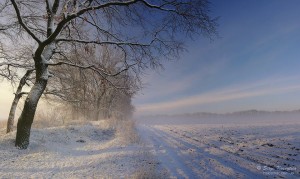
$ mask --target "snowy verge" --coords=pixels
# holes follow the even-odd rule
[[[124,139],[118,130],[108,126],[103,123],[95,122],[82,125],[74,125],[41,129],[32,129],[29,148],[25,150],[18,150],[14,145],[15,132],[8,134],[2,134],[0,137],[0,178],[135,178],[140,176],[148,165],[151,166],[153,162],[149,156],[145,155],[144,146],[138,143],[132,143],[124,142]]]

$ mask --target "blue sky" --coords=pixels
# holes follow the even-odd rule
[[[267,110],[291,110],[300,109],[300,10],[300,0],[263,0],[235,1],[213,0],[211,6],[212,16],[220,16],[218,29],[220,37],[212,41],[203,37],[196,38],[186,42],[188,52],[183,53],[180,59],[170,62],[164,62],[165,70],[157,72],[149,71],[147,76],[143,76],[146,86],[142,92],[134,98],[137,115],[162,114],[172,114],[196,112],[212,112],[223,113],[250,109]]]

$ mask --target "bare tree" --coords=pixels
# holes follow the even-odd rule
[[[106,79],[96,74],[93,70],[85,71],[73,67],[59,66],[61,67],[52,68],[51,70],[55,79],[51,80],[46,90],[47,95],[51,90],[55,94],[54,99],[62,99],[66,104],[70,105],[73,110],[72,114],[74,119],[78,119],[79,114],[85,116],[86,119],[90,119],[96,120],[100,119],[100,115],[103,118],[109,118],[110,114],[115,114],[117,103],[119,98],[131,98],[134,93],[139,89],[139,79],[132,75],[129,69],[112,78],[108,77]],[[110,73],[116,73],[122,69],[122,64],[123,54],[116,51],[115,49],[104,46],[105,47],[90,47],[88,51],[85,49],[73,49],[69,54],[65,54],[64,58],[80,64],[83,58],[91,64],[97,64]],[[132,106],[130,100],[129,106]],[[119,89],[115,87],[119,85]],[[121,111],[117,116],[120,116]],[[133,109],[132,107],[127,109]],[[128,113],[132,113],[129,110]],[[124,116],[125,112],[122,116]]]
[[[15,93],[15,96],[13,100],[9,114],[9,116],[7,122],[7,133],[12,132],[13,130],[14,121],[16,109],[19,101],[23,94],[27,94],[21,91],[23,87],[26,83],[30,75],[34,70],[28,70],[25,74],[20,80],[19,84]]]
[[[156,67],[160,65],[160,60],[176,58],[184,47],[181,41],[183,35],[190,36],[197,34],[211,35],[215,33],[215,29],[216,25],[215,20],[210,18],[208,14],[208,2],[205,0],[163,0],[159,1],[145,0],[48,0],[41,1],[29,0],[10,0],[10,4],[8,4],[8,12],[14,9],[14,14],[10,13],[1,17],[8,21],[15,22],[19,26],[14,31],[6,32],[8,37],[13,33],[17,34],[24,41],[29,44],[34,44],[31,63],[34,63],[35,75],[35,81],[25,101],[24,107],[17,124],[16,146],[22,149],[26,149],[29,144],[30,131],[38,102],[40,98],[47,86],[48,80],[52,75],[49,71],[49,66],[67,65],[85,70],[91,70],[96,74],[100,76],[110,84],[118,88],[111,79],[128,70],[138,73],[142,70],[149,67]],[[98,64],[90,63],[83,58],[80,64],[65,60],[57,61],[55,57],[59,56],[63,56],[65,51],[75,44],[84,49],[86,45],[107,46],[117,49],[123,53],[120,66],[119,71],[115,72],[111,72],[104,69]],[[16,45],[21,44],[20,39]]]
[[[17,88],[14,93],[14,97],[9,114],[7,122],[7,133],[12,132],[13,130],[14,118],[16,109],[19,101],[22,96],[27,94],[28,93],[22,91],[24,85],[31,86],[33,83],[29,77],[34,71],[34,66],[32,62],[31,64],[29,60],[32,57],[28,57],[28,49],[26,48],[18,49],[17,53],[13,54],[14,55],[13,57],[9,54],[8,50],[3,47],[1,48],[0,71],[0,76],[2,79],[6,79],[8,81],[13,85],[11,86],[16,86],[17,84]],[[25,74],[21,77],[20,78],[20,74],[24,72],[25,70]]]

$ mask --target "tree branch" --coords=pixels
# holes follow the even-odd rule
[[[156,40],[152,40],[149,44],[136,43],[130,42],[121,42],[105,41],[91,41],[87,40],[73,39],[56,39],[56,42],[73,42],[87,44],[95,44],[102,45],[107,44],[121,46],[127,45],[132,46],[142,46],[147,47],[145,46],[149,46]]]
[[[49,3],[49,0],[46,0],[46,4],[47,18],[47,37],[48,37],[52,34],[52,30],[53,26],[52,27],[53,15],[52,10]]]
[[[60,0],[55,0],[53,4],[52,11],[53,14],[56,14],[59,6]]]
[[[113,34],[106,30],[105,30],[98,26],[90,13],[89,12],[90,18],[91,16],[93,22],[92,22],[85,18],[81,17],[78,17],[89,24],[93,26],[99,31],[100,31],[108,36],[112,37],[117,40],[120,41],[121,41],[117,36]]]
[[[10,66],[17,68],[30,68],[33,66],[21,64],[16,63],[4,62],[2,63],[0,63],[0,67],[3,66],[7,66],[5,65]]]
[[[49,16],[49,13],[52,13],[52,9],[50,7],[49,0],[45,0],[46,2],[46,9]]]
[[[166,6],[164,5],[169,4],[167,3],[163,4],[159,6],[157,5],[150,4],[150,3],[144,0],[139,0],[139,2],[141,2],[145,5],[150,8],[156,9],[164,11],[172,12],[177,14],[181,14],[179,12],[174,9],[167,9],[162,6]]]
[[[46,63],[47,65],[52,66],[66,65],[79,68],[84,69],[90,69],[97,72],[101,73],[102,78],[104,76],[102,75],[109,76],[113,77],[118,75],[125,71],[126,71],[133,66],[134,66],[138,63],[130,64],[132,65],[127,65],[126,68],[125,68],[121,70],[116,73],[112,74],[106,72],[104,69],[96,67],[95,65],[89,65],[85,66],[72,63],[64,62],[59,62],[55,63]]]
[[[118,89],[127,89],[125,88],[116,86],[115,84],[108,79],[107,80],[108,75],[109,77],[113,77],[119,75],[123,72],[126,71],[131,68],[131,67],[136,65],[137,63],[129,65],[125,68],[121,70],[116,73],[112,74],[105,72],[105,70],[97,67],[95,65],[91,65],[85,66],[71,63],[65,62],[60,62],[56,63],[49,63],[46,65],[53,66],[66,65],[79,68],[82,69],[89,69],[95,72],[99,75],[111,85],[115,88]]]
[[[11,1],[16,12],[17,17],[18,21],[20,24],[30,36],[40,44],[41,43],[40,39],[35,36],[35,34],[33,34],[29,28],[24,23],[21,17],[19,8],[18,7],[15,1],[16,0],[11,0]]]
[[[122,2],[115,1],[117,2],[111,2],[105,3],[101,5],[97,6],[93,6],[82,9],[75,13],[70,14],[65,17],[64,18],[63,20],[58,23],[56,28],[52,34],[43,42],[44,47],[45,46],[52,42],[59,34],[63,28],[65,24],[72,20],[73,19],[77,17],[78,17],[86,12],[93,10],[96,10],[104,8],[111,6],[128,6],[135,3],[139,1],[140,0],[132,0],[128,1]]]

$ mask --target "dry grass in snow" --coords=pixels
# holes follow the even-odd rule
[[[100,122],[91,122],[79,125],[72,125],[48,128],[32,129],[31,138],[31,142],[28,149],[24,150],[19,150],[14,147],[15,132],[8,134],[1,133],[0,140],[0,178],[142,178],[152,178],[157,175],[155,169],[152,168],[154,161],[150,155],[145,155],[144,148],[139,142],[139,138],[135,132],[134,123],[131,121],[119,121],[117,126],[110,123],[112,122],[102,121]]]

